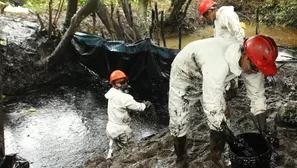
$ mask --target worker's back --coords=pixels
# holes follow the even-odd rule
[[[176,66],[186,72],[191,71],[195,72],[203,71],[206,69],[213,69],[213,71],[221,71],[227,66],[227,62],[225,60],[225,53],[227,49],[230,45],[240,43],[239,41],[234,40],[230,39],[216,38],[207,38],[209,39],[198,40],[190,43],[183,48],[178,54],[172,64],[172,67]]]

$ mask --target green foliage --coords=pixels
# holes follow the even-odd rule
[[[89,0],[79,0],[79,4],[84,4]]]
[[[271,2],[272,3],[268,3],[260,7],[262,21],[270,25],[276,25],[292,27],[296,27],[297,25],[297,0],[292,0],[292,1],[285,3],[281,3],[283,2],[277,3],[278,4]]]

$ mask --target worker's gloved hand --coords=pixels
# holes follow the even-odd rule
[[[260,114],[259,114],[255,116],[253,116],[253,120],[256,127],[260,132],[260,133],[265,134],[268,132],[267,129],[266,114],[267,113],[262,113]]]
[[[149,109],[152,105],[153,104],[149,101],[145,101],[144,103],[146,107],[146,109]]]

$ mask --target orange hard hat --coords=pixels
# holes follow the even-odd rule
[[[115,70],[111,73],[110,78],[110,82],[109,80],[110,84],[116,80],[121,79],[128,79],[128,78],[124,72],[120,70]]]
[[[267,36],[261,35],[256,35],[249,38],[247,38],[244,42],[244,49],[252,63],[265,75],[268,76],[272,76],[276,74],[277,72],[277,68],[275,62],[276,59],[278,55],[278,51],[277,46],[274,40],[271,38]]]
[[[200,20],[203,16],[203,14],[205,14],[212,6],[216,4],[213,0],[201,0],[201,1],[198,7],[200,15]]]

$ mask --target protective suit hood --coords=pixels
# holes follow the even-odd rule
[[[241,53],[240,48],[241,50],[241,45],[239,44],[234,44],[229,47],[228,48],[224,56],[225,59],[229,65],[230,72],[234,74],[236,76],[240,76],[240,75],[242,72],[243,71],[239,64],[240,56],[241,58]]]
[[[234,12],[234,7],[232,6],[223,6],[219,8],[216,14],[216,16],[220,15],[220,13],[230,12],[230,13]]]
[[[245,37],[245,32],[243,28],[241,27],[238,15],[234,12],[234,7],[232,6],[221,6],[216,13],[216,18],[214,21],[215,28],[214,29],[214,37],[220,37],[230,39],[235,39],[239,41],[243,42]]]
[[[110,99],[116,96],[121,93],[123,92],[119,90],[114,88],[112,88],[105,94],[105,98],[108,99]]]

